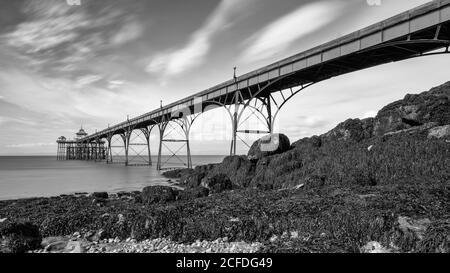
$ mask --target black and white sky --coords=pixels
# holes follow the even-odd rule
[[[72,137],[81,125],[90,133],[134,116],[156,109],[162,100],[167,104],[232,78],[234,65],[238,67],[238,74],[242,74],[377,22],[426,2],[426,0],[159,0],[80,0],[81,5],[69,5],[70,0],[0,0],[0,155],[54,154],[56,149],[55,139],[60,136]],[[450,80],[448,69],[449,56],[434,56],[385,65],[331,79],[317,85],[298,95],[280,112],[276,127],[293,139],[325,132],[347,118],[361,118],[375,115],[382,106],[409,93],[416,93]],[[227,154],[231,123],[217,110],[204,114],[191,130],[193,154]]]

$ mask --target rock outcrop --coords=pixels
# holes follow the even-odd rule
[[[179,191],[174,188],[166,186],[150,186],[144,188],[141,195],[143,203],[146,204],[161,203],[165,203],[175,201],[177,198],[178,192]]]
[[[302,184],[307,188],[324,186],[331,183],[336,185],[353,184],[374,186],[383,183],[387,184],[404,177],[426,177],[430,179],[450,179],[450,174],[444,171],[449,163],[450,151],[446,141],[450,141],[450,82],[417,95],[406,95],[403,99],[388,105],[378,112],[377,117],[364,119],[349,119],[322,135],[302,139],[289,146],[289,138],[279,133],[279,147],[270,153],[260,149],[263,144],[271,141],[268,137],[260,139],[253,144],[247,156],[234,156],[226,157],[221,164],[197,167],[192,175],[185,178],[189,187],[197,187],[204,179],[210,179],[216,175],[223,175],[229,178],[234,187],[242,188],[277,189],[289,188]]]
[[[207,189],[212,193],[219,193],[227,190],[231,190],[233,187],[231,180],[229,179],[227,175],[223,174],[217,174],[212,176],[204,178],[201,183],[201,186]]]

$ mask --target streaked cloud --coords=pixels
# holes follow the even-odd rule
[[[206,23],[199,29],[191,35],[187,44],[181,48],[175,49],[160,53],[154,56],[146,68],[147,72],[165,77],[179,74],[204,62],[206,56],[210,50],[213,37],[222,31],[232,26],[239,16],[245,13],[245,8],[256,1],[254,0],[248,0],[244,1],[240,0],[222,0],[219,5],[206,21]]]
[[[81,88],[87,85],[94,83],[103,79],[100,75],[85,75],[87,76],[80,77],[76,82],[75,86],[79,88]]]
[[[276,20],[245,41],[246,48],[241,57],[245,62],[254,62],[274,56],[285,50],[294,42],[299,39],[308,35],[330,23],[338,17],[343,5],[333,1],[322,1],[315,2],[302,6],[296,10]]]
[[[144,31],[144,28],[138,21],[131,19],[123,25],[121,29],[114,35],[111,37],[110,42],[111,44],[116,46],[121,45],[134,40],[140,37]]]

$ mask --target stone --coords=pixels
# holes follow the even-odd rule
[[[66,242],[66,244],[69,240],[69,238],[67,237],[58,236],[56,237],[47,237],[42,239],[41,243],[41,247],[44,248],[48,247],[49,245],[60,242]]]
[[[177,189],[171,187],[165,186],[150,186],[144,188],[141,194],[142,200],[144,204],[163,203],[171,202],[175,201],[179,193]]]
[[[449,138],[450,136],[450,125],[444,125],[446,126],[442,126],[431,128],[428,132],[428,138],[438,138],[436,139]]]
[[[207,177],[202,180],[201,185],[202,187],[206,188],[212,193],[219,193],[227,190],[231,190],[233,187],[231,180],[224,174],[216,174],[211,177]]]
[[[248,159],[253,161],[255,160],[259,160],[264,157],[268,156],[282,153],[288,151],[291,147],[289,138],[283,134],[272,134],[263,137],[260,139],[254,142],[249,151],[247,155]]]
[[[68,240],[59,240],[61,241],[56,241],[49,244],[44,248],[46,252],[64,252],[69,242]]]
[[[413,233],[418,239],[422,240],[424,235],[427,228],[431,223],[431,221],[427,218],[426,218],[415,220],[409,217],[399,216],[397,221],[399,226],[399,229],[403,231],[405,233]]]
[[[374,241],[370,241],[359,250],[363,253],[391,253],[391,250],[382,246],[379,242]]]

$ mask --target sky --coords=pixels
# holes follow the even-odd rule
[[[191,0],[80,0],[77,6],[77,0],[0,0],[0,155],[53,155],[56,151],[56,139],[63,135],[71,139],[81,126],[90,133],[158,108],[161,100],[167,104],[231,79],[236,65],[238,75],[246,73],[428,2],[424,0]],[[292,141],[308,136],[324,133],[348,118],[363,118],[373,116],[387,103],[403,98],[407,93],[419,93],[450,80],[447,68],[450,56],[438,55],[388,64],[333,78],[306,89],[289,102],[280,112],[275,127],[278,132],[287,134]],[[191,149],[194,154],[228,154],[232,123],[221,108],[201,115],[191,128]],[[158,144],[158,131],[152,132],[152,153],[156,152]],[[246,153],[246,147],[242,143],[237,146],[240,153]]]

